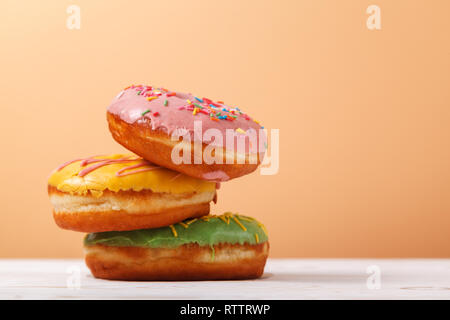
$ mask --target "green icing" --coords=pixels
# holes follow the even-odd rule
[[[257,235],[259,243],[265,242],[269,239],[263,229],[264,227],[257,221],[249,217],[238,215],[225,214],[221,216],[208,216],[210,220],[199,219],[189,224],[187,229],[181,224],[173,225],[177,234],[176,238],[170,227],[164,227],[153,229],[145,229],[129,231],[116,231],[96,233],[90,233],[85,237],[84,242],[86,246],[100,244],[111,246],[121,247],[125,246],[159,248],[172,248],[191,243],[196,243],[202,246],[212,246],[219,243],[242,244],[257,244],[255,233]],[[234,217],[248,230],[244,231],[242,228],[233,218]],[[229,222],[224,221],[218,217],[221,217]],[[190,222],[185,220],[183,223]]]

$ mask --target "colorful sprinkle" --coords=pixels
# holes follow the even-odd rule
[[[142,115],[140,116],[143,116],[148,113],[152,111],[149,109],[148,109],[140,114]]]
[[[194,222],[198,220],[199,219],[195,218],[194,219],[187,221],[186,222],[187,225],[189,225]]]
[[[223,221],[227,224],[230,224],[230,216],[225,214],[217,217],[219,218],[219,219]]]
[[[237,128],[235,131],[239,133],[244,134],[247,132],[241,129],[242,128]]]
[[[232,216],[233,220],[241,227],[243,231],[247,231],[246,227],[234,216]]]
[[[253,218],[244,216],[238,215],[239,219],[242,220],[250,222],[255,221],[255,219]]]
[[[164,106],[168,106],[168,101],[167,98],[164,102]]]
[[[155,116],[159,116],[159,112],[154,112],[153,115]]]
[[[151,101],[158,98],[157,96],[150,96],[152,97],[148,97],[147,100],[150,101]]]
[[[262,229],[266,236],[268,235],[267,229],[265,227],[262,223],[258,223],[258,226]]]
[[[181,222],[178,223],[186,229],[190,226],[185,223]]]
[[[172,232],[174,236],[174,237],[178,237],[177,231],[176,230],[174,226],[173,225],[169,225],[169,227],[170,227]]]
[[[124,90],[122,91],[117,95],[116,99],[117,99],[121,98],[125,91]]]

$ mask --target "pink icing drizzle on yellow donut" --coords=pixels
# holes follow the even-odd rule
[[[205,181],[187,176],[165,168],[157,166],[135,155],[125,155],[117,154],[115,155],[80,158],[66,162],[55,169],[49,177],[48,184],[55,187],[59,190],[65,192],[83,195],[90,191],[94,196],[100,196],[106,188],[107,189],[116,192],[120,190],[132,190],[139,191],[144,189],[148,189],[157,192],[181,193],[192,192],[214,191],[216,186],[214,182]]]
[[[135,174],[143,172],[150,171],[161,168],[160,166],[157,166],[145,168],[137,170],[129,171],[128,170],[140,168],[149,165],[149,162],[144,160],[144,161],[135,165],[129,166],[122,169],[117,172],[116,171],[116,176],[121,177],[119,176],[124,176],[128,175]],[[127,171],[129,172],[124,172]]]
[[[96,163],[96,164],[83,169],[77,174],[79,177],[83,177],[95,170],[107,165],[120,163],[133,162],[140,159],[132,156],[126,156],[121,158],[115,159],[110,159],[90,157],[86,158],[72,160],[65,163],[58,167],[56,170],[59,171],[72,163],[80,161],[80,167],[86,167],[87,165]],[[145,168],[140,170],[131,171],[126,173],[122,173],[128,170],[150,165],[152,165],[151,163],[143,159],[141,159],[141,163],[136,164],[128,167],[125,167],[116,172],[116,176],[123,176],[131,174],[153,170],[159,168],[159,166],[154,166],[149,168]]]

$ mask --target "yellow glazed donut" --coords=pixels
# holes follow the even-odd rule
[[[48,181],[48,193],[52,204],[55,222],[62,228],[76,231],[87,232],[121,231],[166,226],[190,218],[202,216],[209,213],[210,202],[216,200],[216,183],[196,179],[153,164],[133,154],[124,155],[116,154],[107,156],[97,156],[73,160],[62,165],[53,171]]]

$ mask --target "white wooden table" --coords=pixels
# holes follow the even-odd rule
[[[211,281],[189,282],[129,282],[100,280],[92,277],[82,260],[36,260],[2,259],[0,263],[0,299],[450,299],[450,259],[405,259],[401,260],[341,259],[269,259],[264,275],[261,279],[248,281]]]

